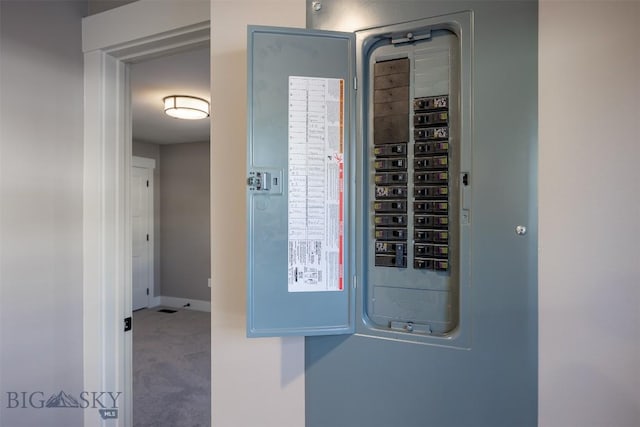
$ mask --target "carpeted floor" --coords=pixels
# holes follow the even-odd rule
[[[210,427],[210,380],[211,376],[210,363],[211,353],[210,330],[210,313],[182,310],[172,313],[157,312],[160,307],[135,311],[133,318],[133,427]]]

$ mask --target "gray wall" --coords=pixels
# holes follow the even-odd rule
[[[161,275],[161,295],[166,296],[210,301],[210,292],[207,283],[210,273],[210,176],[209,143],[205,142],[160,145],[161,166],[160,171],[161,190],[160,201]]]
[[[82,248],[83,60],[81,45],[81,17],[86,14],[86,3],[77,1],[2,1],[0,6],[0,170],[0,425],[10,427],[47,425],[52,426],[82,426],[83,410],[8,409],[7,391],[43,392],[45,400],[52,394],[63,390],[77,396],[83,386],[82,333]]]
[[[161,191],[160,170],[160,150],[158,144],[137,141],[133,141],[132,148],[132,154],[135,156],[150,158],[155,160],[155,167],[153,176],[154,184],[154,206],[153,210],[154,222],[154,281],[153,297],[161,295],[161,282],[160,259],[161,253],[160,249],[162,244],[161,239],[160,226],[161,222],[160,213],[160,195]]]
[[[98,13],[121,6],[135,1],[137,0],[88,0],[88,14],[91,15]]]

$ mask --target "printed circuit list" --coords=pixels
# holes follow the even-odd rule
[[[343,80],[289,76],[288,113],[288,288],[289,292],[330,291],[342,291],[342,257],[343,223],[342,219],[343,195]]]

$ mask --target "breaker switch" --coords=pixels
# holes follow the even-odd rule
[[[449,249],[447,245],[442,245],[416,244],[414,247],[414,254],[415,258],[426,257],[447,258],[449,253]]]
[[[414,212],[419,213],[436,213],[444,214],[448,213],[448,202],[444,201],[422,201],[414,203]]]
[[[437,169],[448,169],[448,156],[431,156],[429,157],[421,157],[414,159],[414,169],[418,170],[421,169],[426,169],[430,170]]]
[[[449,217],[444,215],[414,215],[414,225],[429,228],[448,228],[449,221]]]
[[[376,226],[392,226],[407,225],[407,215],[375,215],[374,222]]]
[[[424,183],[425,184],[437,184],[441,183],[444,184],[448,183],[449,176],[447,171],[441,171],[439,172],[422,172],[414,174],[414,181],[418,184]]]
[[[402,184],[407,182],[407,173],[376,173],[374,180],[376,184]]]
[[[418,127],[423,126],[428,126],[446,124],[448,123],[448,112],[443,112],[414,114],[414,126]]]
[[[375,195],[377,199],[387,199],[392,198],[396,199],[398,198],[405,199],[407,196],[407,187],[403,186],[376,186]]]
[[[376,241],[375,248],[376,254],[395,254],[399,251],[398,246],[405,245],[402,243],[386,241]],[[404,249],[401,250],[404,252]]]
[[[388,212],[392,213],[399,212],[406,212],[407,208],[406,202],[402,201],[375,201],[374,204],[374,210],[377,212]]]
[[[416,141],[420,141],[438,139],[448,139],[449,135],[449,127],[432,127],[430,128],[416,128],[414,131],[414,138]]]
[[[414,238],[416,242],[437,243],[447,243],[449,235],[448,231],[444,230],[429,230],[431,229],[424,230],[420,229],[414,231]]]
[[[400,144],[388,144],[376,146],[374,147],[373,152],[376,157],[393,157],[406,156],[407,152],[407,143],[402,143]]]
[[[433,198],[447,198],[449,190],[447,186],[424,186],[418,187],[417,185],[414,189],[414,196],[416,199]]]
[[[424,269],[438,271],[447,271],[449,267],[448,261],[444,260],[424,258],[414,258],[414,268],[419,269]]]
[[[431,155],[444,154],[448,153],[449,146],[449,142],[439,141],[432,141],[430,142],[416,142],[414,148],[414,155],[416,156]]]
[[[375,230],[375,238],[382,240],[407,240],[407,230],[404,228],[380,228]]]
[[[375,266],[382,267],[393,267],[406,268],[407,264],[406,256],[399,259],[393,255],[375,255]]]
[[[379,171],[407,170],[407,164],[406,159],[402,158],[400,159],[386,159],[376,160],[374,163],[374,168]]]
[[[414,101],[414,111],[418,112],[419,111],[437,110],[444,109],[448,109],[449,100],[447,95],[440,95],[438,96],[416,98]]]

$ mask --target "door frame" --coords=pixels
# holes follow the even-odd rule
[[[132,136],[130,88],[127,63],[134,62],[207,45],[210,38],[210,1],[205,0],[175,3],[141,0],[124,6],[84,18],[82,24],[82,35],[84,58],[84,96],[83,249],[83,360],[84,390],[99,392],[122,392],[116,426],[130,427],[132,423],[132,334],[124,332],[124,319],[131,316],[131,228],[130,191]],[[96,411],[84,411],[84,426],[113,426],[114,420],[101,420]]]
[[[146,169],[148,178],[147,215],[148,240],[149,242],[146,249],[149,262],[147,266],[148,272],[147,303],[145,308],[152,307],[155,296],[155,285],[154,281],[155,275],[155,270],[154,266],[155,262],[155,236],[154,229],[155,225],[154,216],[154,205],[155,201],[154,188],[154,181],[155,159],[137,156],[132,156],[132,167]],[[132,284],[132,296],[133,294],[133,282]]]

